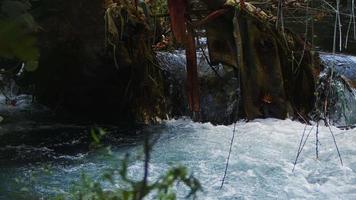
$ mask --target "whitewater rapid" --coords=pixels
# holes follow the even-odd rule
[[[219,190],[224,172],[226,159],[228,154],[230,141],[234,126],[214,126],[209,123],[195,123],[188,119],[164,121],[161,125],[149,127],[146,131],[152,133],[158,140],[153,149],[150,167],[150,180],[154,180],[167,170],[170,166],[181,165],[187,166],[192,174],[201,181],[204,191],[198,194],[198,199],[208,200],[255,199],[356,199],[356,130],[342,130],[335,127],[331,128],[334,134],[342,156],[344,166],[341,165],[328,127],[320,125],[319,130],[320,144],[318,161],[315,155],[315,126],[300,157],[294,172],[292,170],[300,139],[305,128],[308,132],[314,125],[307,126],[301,123],[289,120],[264,119],[247,122],[238,122],[236,126],[237,131],[233,145],[227,177],[223,188]],[[82,171],[97,179],[111,166],[116,166],[127,152],[133,157],[142,154],[142,146],[140,141],[135,141],[122,146],[112,147],[112,155],[108,155],[102,150],[60,158],[60,160],[43,162],[36,164],[0,167],[0,179],[8,186],[17,177],[26,177],[36,173],[36,181],[32,183],[33,189],[45,199],[50,195],[69,191],[74,182],[78,182]],[[143,172],[141,159],[130,163],[129,175],[139,180]],[[181,185],[177,186],[178,194],[178,199],[183,199],[187,193],[187,189]],[[42,173],[44,163],[49,173]],[[43,148],[39,153],[44,153],[52,150]],[[7,188],[7,195],[11,192],[11,188]],[[1,197],[7,197],[4,190]],[[29,147],[25,151],[32,151]]]
[[[165,127],[159,142],[154,149],[152,167],[156,173],[167,167],[167,162],[174,161],[188,166],[201,181],[205,189],[198,199],[337,199],[356,199],[356,151],[355,147],[356,139],[356,130],[341,130],[333,127],[332,130],[336,137],[345,166],[340,165],[339,159],[328,127],[321,126],[319,130],[320,140],[320,158],[316,161],[315,150],[315,130],[311,135],[307,142],[294,172],[292,170],[300,139],[306,125],[289,120],[266,119],[238,123],[235,141],[233,146],[227,178],[223,189],[219,190],[229,149],[229,145],[233,130],[233,126],[215,126],[209,124],[194,123],[188,120],[176,120],[166,122]],[[307,126],[306,130],[310,130],[313,126]]]

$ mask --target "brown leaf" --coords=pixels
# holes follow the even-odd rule
[[[263,96],[262,99],[263,102],[269,104],[271,104],[273,99],[271,95],[269,94],[267,94]]]

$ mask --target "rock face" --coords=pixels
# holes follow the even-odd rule
[[[231,8],[230,12],[219,18],[215,19],[208,24],[207,29],[208,44],[212,63],[223,63],[235,69],[240,72],[241,95],[242,103],[241,108],[243,111],[242,116],[249,119],[269,117],[284,118],[291,116],[303,115],[304,117],[313,109],[315,100],[314,94],[316,82],[320,71],[321,65],[317,54],[313,53],[309,44],[305,44],[301,38],[294,34],[288,31],[282,32],[262,17],[258,16],[250,9]],[[221,30],[230,30],[222,34]]]
[[[38,101],[51,107],[56,111],[69,113],[80,119],[100,121],[147,122],[151,121],[158,117],[164,118],[164,104],[162,79],[159,68],[156,64],[150,44],[150,30],[142,16],[142,12],[125,4],[118,4],[111,10],[113,19],[109,22],[104,19],[106,8],[108,1],[100,0],[87,1],[83,0],[73,1],[47,1],[39,7],[48,12],[43,19],[38,20],[44,29],[40,37],[40,43],[41,56],[39,69],[31,75],[35,86],[35,94]],[[112,35],[112,27],[118,28],[120,35]],[[113,37],[118,40],[113,41]]]
[[[210,122],[214,124],[229,124],[233,123],[237,116],[237,96],[238,81],[236,78],[236,70],[233,68],[228,66],[218,65],[213,67],[209,65],[202,51],[197,52],[198,63],[198,70],[200,93],[200,103],[201,109],[199,114],[196,119],[203,122]],[[166,85],[167,90],[166,92],[168,107],[169,108],[168,112],[169,116],[189,116],[190,114],[186,92],[186,59],[184,51],[176,51],[174,52],[159,52],[157,55],[160,65],[165,69]]]
[[[325,70],[321,74],[320,79],[317,90],[318,98],[321,100],[317,106],[321,111],[326,110],[326,114],[329,116],[329,120],[335,125],[346,127],[352,127],[356,122],[356,57],[348,55],[327,53],[320,53],[321,60],[325,67]]]
[[[344,77],[353,88],[356,88],[356,57],[354,56],[338,54],[334,54],[322,53],[320,54],[323,64],[324,62],[324,65],[332,67],[335,71]]]

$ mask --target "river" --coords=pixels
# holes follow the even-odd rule
[[[356,199],[356,129],[343,130],[333,126],[329,129],[321,123],[319,130],[319,159],[316,159],[315,148],[316,124],[306,125],[292,120],[262,119],[250,121],[239,121],[236,125],[236,135],[232,148],[230,162],[224,187],[219,189],[223,176],[231,138],[234,130],[234,125],[227,126],[193,122],[188,118],[172,119],[153,126],[123,130],[111,125],[102,125],[107,131],[102,148],[90,148],[90,130],[94,126],[86,124],[75,124],[56,122],[48,118],[46,108],[32,105],[30,96],[18,96],[18,106],[4,105],[4,98],[0,98],[2,112],[16,120],[5,121],[0,124],[0,199],[49,199],[59,194],[66,194],[79,182],[82,172],[95,179],[99,179],[104,172],[112,168],[117,168],[127,152],[133,160],[129,164],[129,176],[138,180],[143,175],[142,146],[141,134],[148,133],[157,140],[152,151],[149,174],[149,180],[155,180],[172,166],[183,165],[201,181],[204,190],[198,193],[198,199],[224,200],[237,199]],[[293,172],[294,163],[303,132],[310,134]],[[184,199],[188,189],[179,184],[176,188],[178,199]],[[351,117],[355,117],[355,99],[350,99],[348,112]],[[340,162],[331,132],[335,135],[343,162],[343,167]],[[107,185],[107,190],[121,185]]]

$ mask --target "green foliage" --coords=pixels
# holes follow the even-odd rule
[[[38,65],[39,51],[36,45],[37,42],[34,33],[37,31],[38,27],[33,17],[29,12],[31,5],[29,1],[13,0],[5,0],[0,4],[1,8],[0,17],[0,58],[11,59],[16,59],[25,62],[26,70],[31,71],[35,70]]]
[[[149,0],[149,5],[152,13],[155,15],[165,14],[168,13],[168,7],[167,0],[151,0],[150,2]]]
[[[106,131],[104,129],[98,128],[94,128],[92,129],[91,129],[90,133],[91,141],[92,141],[90,145],[93,148],[98,148],[102,146],[102,140],[105,135],[106,135]]]
[[[142,200],[148,197],[153,199],[164,200],[174,200],[178,198],[175,192],[175,186],[181,183],[190,191],[186,196],[186,198],[195,198],[197,193],[202,190],[200,182],[194,176],[189,174],[187,168],[183,166],[172,167],[153,182],[148,182],[144,176],[141,180],[132,178],[130,175],[129,166],[130,158],[127,154],[121,162],[119,167],[112,167],[105,171],[98,180],[95,180],[85,173],[82,173],[78,183],[74,183],[69,192],[59,192],[64,190],[60,188],[55,188],[59,193],[58,195],[50,197],[45,197],[55,200]],[[18,188],[18,192],[12,196],[16,199],[38,199],[37,197],[42,196],[36,192],[36,185],[41,184],[37,178],[39,174],[46,174],[51,177],[51,166],[45,165],[38,171],[29,174],[29,177],[23,177],[15,178],[16,184],[10,187]],[[94,144],[98,147],[102,147],[101,143],[106,131],[99,128],[95,128],[90,131],[90,136],[92,140],[92,145]],[[143,169],[148,171],[148,167]]]
[[[188,198],[195,197],[196,193],[201,190],[201,186],[198,180],[191,175],[188,175],[187,169],[181,166],[172,168],[170,169],[153,183],[144,185],[144,180],[137,181],[128,177],[128,156],[122,161],[120,170],[111,170],[108,172],[103,174],[100,181],[95,181],[86,175],[82,174],[80,183],[78,185],[74,186],[71,193],[67,195],[56,196],[55,199],[62,199],[95,200],[140,200],[150,195],[154,197],[154,199],[165,200],[176,200],[176,195],[173,188],[177,183],[182,183],[190,189],[189,193],[186,197]],[[103,189],[108,187],[108,184],[117,189]],[[116,188],[118,184],[121,188]],[[114,178],[118,176],[118,180]]]
[[[84,173],[82,174],[80,183],[74,186],[72,190],[69,194],[62,194],[54,198],[57,200],[64,200],[68,199],[83,200],[141,200],[148,196],[152,196],[156,199],[163,200],[176,200],[176,194],[173,188],[179,183],[183,183],[190,191],[186,198],[195,198],[197,192],[202,190],[200,182],[193,175],[189,175],[186,167],[181,166],[173,167],[160,177],[154,183],[149,183],[145,177],[138,181],[129,177],[129,156],[127,156],[123,159],[119,168],[111,169],[104,173],[102,175],[100,180],[96,181],[91,178]],[[101,141],[106,132],[102,129],[92,129],[90,133],[92,144],[97,147],[101,147]],[[149,156],[151,148],[148,142],[148,138],[146,138],[145,147],[149,151],[145,152],[146,159]],[[148,164],[143,170],[148,172]],[[103,189],[105,188],[115,188],[113,189]]]

